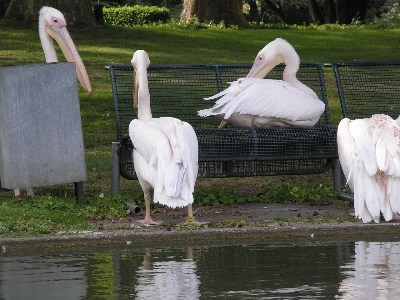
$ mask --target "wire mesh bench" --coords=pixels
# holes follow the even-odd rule
[[[372,117],[371,115],[379,113],[390,115],[393,118],[397,118],[400,113],[400,61],[383,61],[379,62],[361,61],[355,62],[339,62],[327,64],[333,68],[337,85],[340,102],[343,116],[351,119]]]
[[[343,117],[353,119],[368,118],[375,114],[386,114],[396,119],[400,114],[400,61],[356,61],[354,62],[336,62],[327,64],[324,66],[333,68],[335,76],[342,113]],[[346,198],[352,197],[349,193],[339,194],[339,196]],[[343,175],[342,180],[342,187],[346,183]]]
[[[204,97],[214,95],[227,87],[228,83],[246,75],[252,64],[241,64],[151,65],[148,70],[152,117],[170,116],[178,118],[191,124],[195,130],[199,141],[199,171],[198,176],[210,178],[308,174],[316,174],[326,172],[338,167],[338,158],[336,140],[336,126],[331,126],[323,70],[320,64],[314,63],[302,63],[298,75],[299,79],[314,90],[326,105],[326,110],[314,127],[290,127],[258,129],[254,128],[240,128],[230,127],[218,129],[220,121],[213,117],[202,118],[196,115],[198,110],[211,107],[213,102],[203,100]],[[117,141],[112,144],[112,193],[118,194],[120,176],[126,179],[137,179],[134,169],[132,158],[133,146],[127,134],[130,121],[138,116],[132,108],[132,99],[134,74],[132,65],[109,65],[105,67],[109,72],[112,84],[117,132]],[[284,66],[280,64],[267,77],[281,80]]]

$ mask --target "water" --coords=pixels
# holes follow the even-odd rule
[[[105,250],[89,250],[64,253],[30,253],[14,254],[7,252],[0,254],[0,299],[336,299],[397,299],[400,294],[400,238],[385,242],[358,241],[336,242],[307,242],[264,244],[194,246],[190,247],[154,248],[136,248],[131,245],[121,245]]]

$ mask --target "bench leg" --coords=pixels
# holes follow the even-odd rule
[[[120,143],[118,142],[112,142],[112,146],[111,167],[111,190],[113,195],[115,195],[119,194],[120,186],[120,176],[119,159],[119,155]]]
[[[83,181],[79,181],[81,182],[74,182],[75,191],[76,199],[79,201],[83,200],[84,191],[83,188]]]
[[[333,165],[332,173],[333,175],[333,188],[336,193],[339,193],[343,187],[343,179],[344,175],[341,168],[340,161],[337,159],[335,159]]]
[[[342,189],[345,188],[346,183],[346,179],[342,170],[340,163],[338,159],[337,158],[334,162],[333,171],[333,183],[334,191],[336,192],[338,199],[350,201],[354,201],[353,195],[350,190],[343,192]]]

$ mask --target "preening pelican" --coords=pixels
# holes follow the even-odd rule
[[[241,78],[231,83],[227,89],[211,97],[205,98],[205,100],[213,100],[219,98],[212,108],[198,111],[198,116],[205,117],[213,115],[223,120],[219,128],[228,123],[241,127],[263,127],[296,125],[311,126],[316,124],[324,111],[325,105],[318,97],[313,90],[298,80],[296,76],[300,63],[300,59],[294,48],[285,40],[278,38],[265,46],[258,54],[251,69],[245,78]],[[283,72],[283,80],[263,79],[279,63],[287,64]]]
[[[198,170],[198,144],[197,137],[191,125],[178,119],[170,117],[152,118],[150,103],[150,95],[148,86],[147,71],[150,62],[147,52],[138,49],[134,54],[131,62],[135,71],[134,105],[138,110],[138,119],[132,120],[129,126],[129,134],[134,146],[133,154],[135,170],[144,193],[146,211],[144,220],[140,223],[149,224],[159,224],[150,217],[151,188],[154,190],[154,202],[173,207],[171,208],[188,206],[188,220],[193,220],[192,204],[193,200],[193,193]]]
[[[389,116],[381,114],[376,114],[370,118],[351,120],[345,117],[339,124],[337,134],[337,138],[339,158],[341,165],[349,186],[354,193],[354,200],[355,216],[360,219],[365,223],[372,221],[379,222],[381,214],[386,221],[397,219],[400,212],[400,132],[399,119],[394,120]]]
[[[58,62],[57,55],[53,44],[52,37],[56,40],[68,62],[75,62],[77,77],[83,88],[90,94],[92,94],[92,90],[88,75],[85,66],[66,28],[67,24],[63,14],[58,10],[51,7],[44,6],[40,9],[39,16],[39,35],[42,47],[45,55],[45,59],[47,63],[51,63]],[[34,195],[34,190],[30,186],[27,190],[27,195],[33,197]],[[14,193],[16,198],[20,198],[20,190],[15,188]]]

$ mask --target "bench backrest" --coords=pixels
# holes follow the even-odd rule
[[[148,72],[149,86],[151,98],[151,108],[153,117],[169,116],[178,118],[189,123],[195,128],[217,128],[220,121],[213,117],[202,118],[197,115],[198,110],[211,107],[215,101],[207,101],[202,98],[211,96],[225,89],[228,83],[245,76],[253,64],[247,63],[242,64],[196,64],[190,65],[156,64],[150,65]],[[138,117],[132,107],[132,101],[134,77],[133,67],[129,65],[111,65],[105,67],[110,71],[116,117],[117,137],[119,142],[128,132],[128,127],[131,120]],[[321,65],[317,63],[302,63],[297,74],[298,79],[314,90],[326,106],[325,112],[321,117],[319,124],[330,124],[330,119],[323,71]],[[266,77],[273,79],[282,79],[283,65],[279,65]]]
[[[379,113],[390,115],[392,117],[397,118],[400,113],[400,61],[394,62],[383,61],[377,62],[359,61],[357,62],[350,62],[330,63],[334,71],[338,89],[339,97],[341,104],[343,117],[347,117],[351,119],[372,117],[371,115]]]

